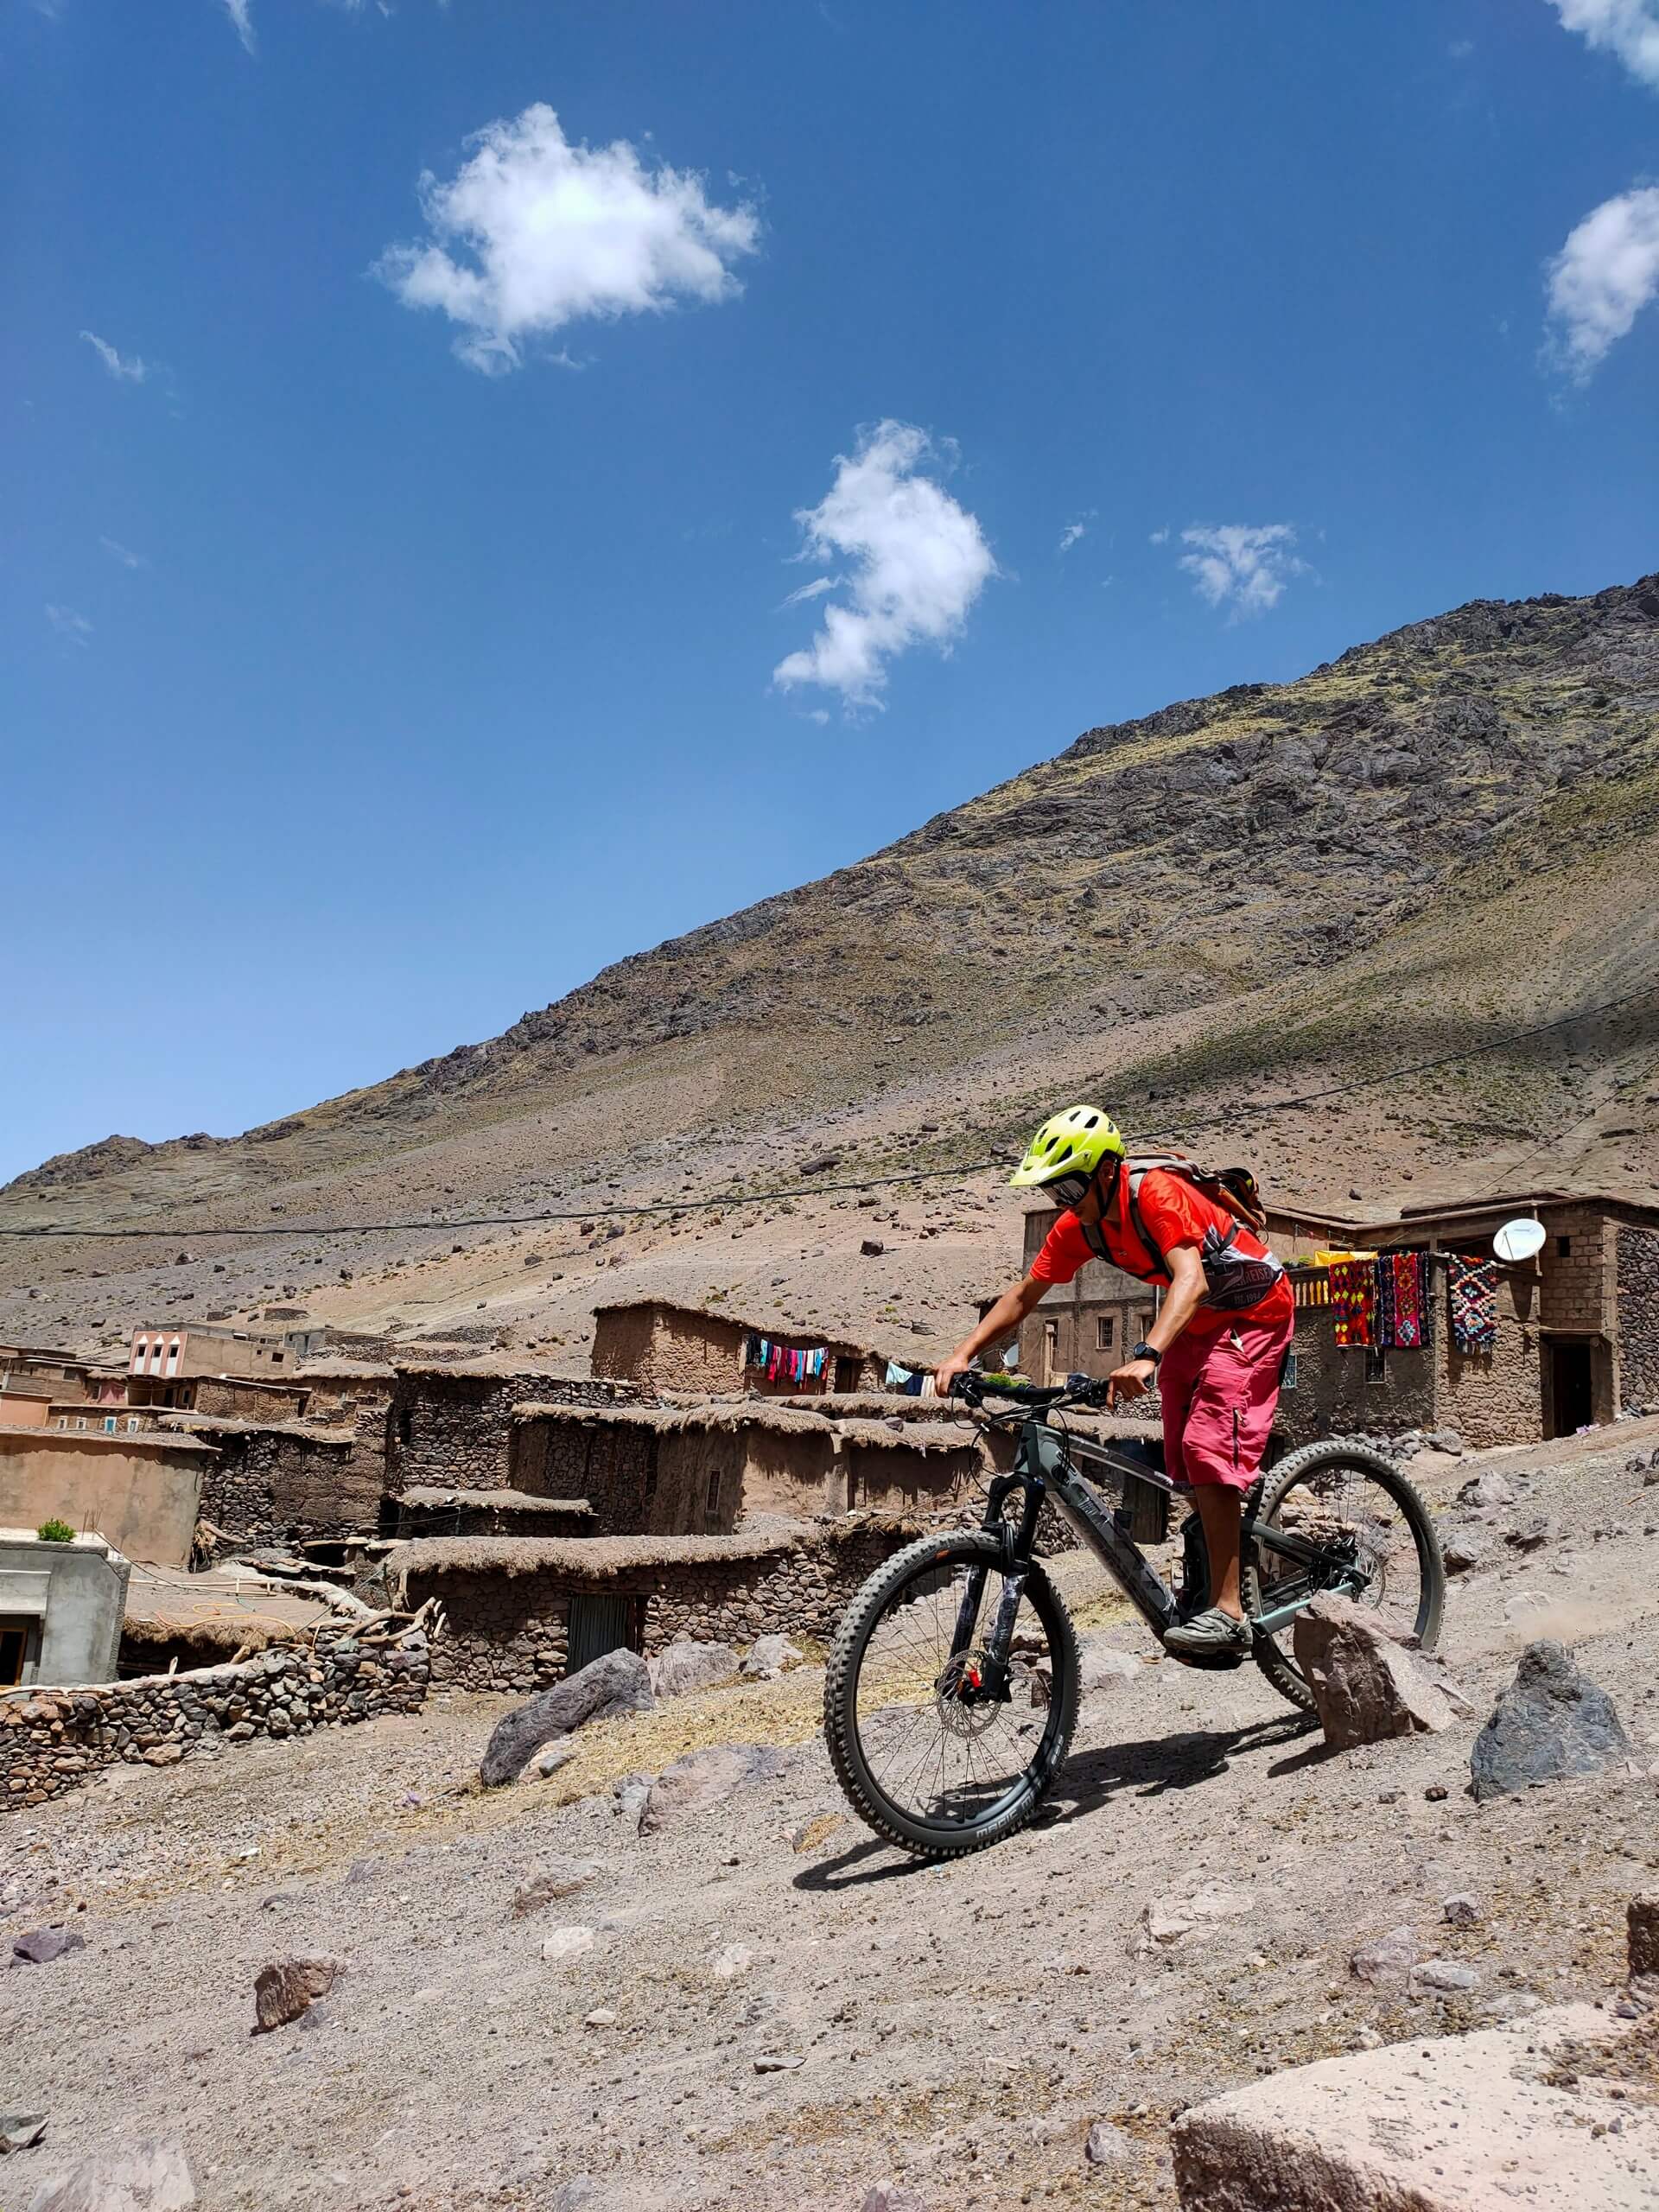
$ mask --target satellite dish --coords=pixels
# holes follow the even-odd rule
[[[1546,1231],[1542,1224],[1535,1218],[1519,1217],[1504,1224],[1493,1236],[1493,1249],[1499,1259],[1510,1263],[1522,1262],[1535,1257],[1541,1249],[1546,1241]]]

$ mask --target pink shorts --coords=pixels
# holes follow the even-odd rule
[[[1268,1440],[1286,1354],[1294,1336],[1294,1317],[1266,1323],[1232,1322],[1218,1331],[1196,1336],[1188,1329],[1168,1349],[1159,1370],[1166,1471],[1176,1483],[1224,1485],[1245,1491],[1256,1476]]]

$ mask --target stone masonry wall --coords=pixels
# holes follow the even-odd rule
[[[288,1429],[251,1428],[203,1431],[219,1448],[219,1457],[203,1478],[200,1515],[237,1545],[308,1541],[372,1529],[376,1525],[384,1478],[384,1451],[376,1426],[353,1437],[308,1435]]]
[[[1622,1224],[1618,1230],[1616,1271],[1619,1380],[1619,1409],[1643,1405],[1659,1407],[1659,1233]]]
[[[433,1650],[433,1681],[472,1690],[527,1691],[550,1686],[564,1675],[569,1599],[584,1590],[633,1599],[638,1641],[646,1653],[659,1651],[679,1633],[742,1645],[772,1630],[827,1638],[851,1597],[874,1567],[919,1533],[919,1524],[871,1516],[834,1534],[756,1558],[666,1564],[601,1581],[560,1574],[450,1573],[409,1576],[409,1603],[436,1596],[445,1611],[445,1633]]]
[[[385,1712],[415,1712],[423,1703],[431,1674],[431,1650],[423,1630],[413,1626],[391,1644],[365,1643],[346,1624],[319,1631],[312,1645],[274,1646],[245,1662],[81,1688],[0,1693],[0,1807],[29,1807],[71,1791],[105,1768],[123,1763],[162,1766],[221,1755],[226,1747],[258,1737],[278,1738],[365,1719]]]
[[[512,1486],[508,1469],[512,1407],[530,1401],[600,1407],[637,1402],[640,1393],[630,1382],[608,1380],[575,1381],[556,1378],[540,1371],[476,1373],[406,1370],[397,1372],[387,1418],[385,1491],[394,1497],[416,1485],[491,1489]]]
[[[658,1436],[647,1427],[620,1423],[587,1427],[567,1421],[529,1418],[512,1423],[507,1461],[507,1486],[539,1497],[586,1499],[594,1510],[590,1534],[638,1533],[651,1526],[646,1505],[655,1489]]]

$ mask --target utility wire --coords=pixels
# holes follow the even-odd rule
[[[537,1225],[550,1223],[678,1214],[768,1204],[833,1192],[861,1192],[934,1179],[961,1178],[990,1172],[1007,1163],[995,1157],[978,1161],[742,1194],[545,1211],[534,1213],[321,1225],[278,1224],[235,1227],[80,1228],[0,1226],[0,1238],[168,1239],[178,1242],[211,1237],[298,1239],[397,1232],[436,1233],[463,1228]],[[1502,1037],[1299,1095],[1137,1131],[1141,1137],[1174,1137],[1230,1122],[1299,1109],[1404,1077],[1485,1057],[1529,1039],[1586,1023],[1659,995],[1656,983],[1543,1023],[1507,1033]]]

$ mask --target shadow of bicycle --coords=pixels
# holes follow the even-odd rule
[[[1149,1798],[1202,1785],[1224,1775],[1235,1758],[1249,1751],[1287,1746],[1318,1726],[1307,1715],[1292,1714],[1230,1728],[1192,1731],[1107,1745],[1072,1756],[1063,1770],[1036,1826],[1059,1825],[1094,1812],[1125,1792]]]

